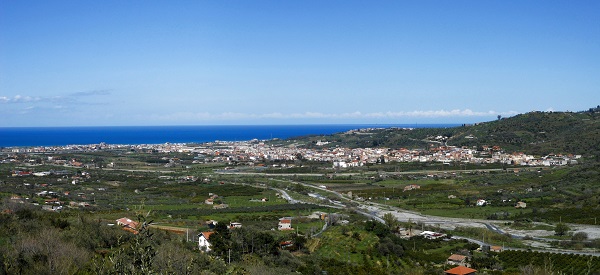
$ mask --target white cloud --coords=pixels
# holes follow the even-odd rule
[[[34,96],[19,95],[9,96],[0,96],[0,103],[8,104],[12,104],[35,103],[42,106],[47,105],[47,107],[52,108],[54,103],[59,103],[59,105],[68,105],[72,106],[77,105],[98,105],[104,103],[84,101],[84,98],[94,96],[105,96],[111,94],[111,90],[92,90],[88,91],[72,93],[67,95],[57,95],[44,97]]]
[[[181,112],[163,115],[153,115],[152,119],[165,121],[192,120],[202,121],[213,120],[237,120],[260,119],[386,119],[409,118],[438,118],[461,117],[493,117],[498,115],[507,116],[511,116],[519,113],[515,111],[500,112],[492,111],[475,111],[468,109],[462,110],[458,109],[452,110],[444,110],[412,111],[363,113],[358,111],[345,113],[325,113],[317,112],[289,113],[287,114],[278,112],[270,113],[239,113],[235,112],[213,113],[203,112],[199,113],[189,112]]]
[[[452,110],[435,110],[421,111],[399,112],[388,112],[384,114],[377,113],[378,116],[385,117],[425,117],[429,118],[444,117],[482,117],[499,115],[513,115],[518,114],[518,112],[512,111],[499,113],[494,111],[481,112],[477,112],[469,109],[459,110],[461,109],[454,109]]]
[[[36,102],[41,100],[41,98],[40,97],[24,96],[18,95],[16,95],[11,98],[12,97],[2,96],[0,98],[0,103],[19,103]]]

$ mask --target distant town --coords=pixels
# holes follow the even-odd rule
[[[471,164],[504,164],[516,166],[555,166],[576,165],[582,155],[562,154],[553,154],[542,156],[535,156],[517,152],[508,153],[498,146],[483,146],[479,148],[473,148],[449,146],[439,146],[426,149],[356,148],[328,147],[328,142],[317,141],[316,145],[322,149],[309,149],[294,145],[284,146],[276,146],[260,140],[231,142],[221,141],[199,144],[175,143],[130,145],[104,144],[27,147],[10,147],[1,149],[0,163],[45,164],[67,165],[76,167],[99,168],[97,163],[83,163],[77,160],[58,159],[51,157],[40,159],[39,154],[49,155],[56,153],[107,151],[119,150],[123,151],[149,153],[180,153],[195,154],[194,163],[223,163],[253,166],[266,161],[284,162],[278,165],[293,167],[295,160],[303,160],[317,162],[330,162],[333,168],[339,168],[358,167],[370,164],[397,162],[434,162],[446,164],[460,163]],[[24,158],[17,158],[15,154],[32,153]],[[170,160],[165,166],[177,164],[177,160]],[[105,163],[106,167],[110,167],[115,164]]]

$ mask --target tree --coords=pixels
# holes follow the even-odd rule
[[[380,241],[377,247],[379,253],[384,256],[391,255],[402,256],[404,251],[404,250],[401,244],[395,243],[391,238],[387,237],[380,239]]]
[[[377,221],[373,220],[365,222],[365,230],[371,232],[375,233],[379,238],[386,236],[390,234],[389,229],[386,225]]]
[[[293,242],[296,248],[296,250],[300,250],[300,249],[304,248],[305,244],[306,244],[307,240],[304,236],[297,234],[293,237]]]
[[[566,224],[562,223],[558,223],[555,228],[555,232],[557,236],[563,236],[571,229]]]
[[[398,228],[399,223],[396,217],[391,213],[386,213],[385,215],[384,213],[383,219],[386,225],[393,231]]]
[[[216,255],[224,256],[232,248],[232,244],[231,235],[227,226],[228,222],[221,221],[215,226],[214,233],[210,237],[210,241],[212,249],[212,252]]]

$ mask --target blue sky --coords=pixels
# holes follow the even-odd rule
[[[498,114],[505,117],[534,110],[580,111],[600,104],[600,1],[237,1],[0,1],[0,126],[197,125],[242,124],[435,123],[467,123],[494,120]]]

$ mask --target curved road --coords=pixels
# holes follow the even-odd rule
[[[505,221],[484,220],[460,218],[452,218],[424,215],[417,212],[405,210],[399,208],[372,202],[365,203],[348,198],[338,192],[310,184],[288,180],[286,182],[297,184],[310,188],[331,193],[335,195],[341,199],[358,205],[358,209],[352,208],[353,211],[376,220],[383,223],[386,223],[381,217],[388,213],[393,214],[399,221],[408,222],[419,222],[430,225],[436,225],[442,228],[449,229],[453,229],[458,226],[486,228],[494,232],[501,234],[507,234],[516,239],[524,239],[525,236],[510,234],[491,223],[494,222],[503,222]],[[600,256],[600,252],[589,252],[548,248],[543,250],[535,249],[528,249],[505,247],[506,250],[527,250],[543,252],[550,252],[589,255]],[[304,203],[294,199],[284,190],[272,188],[283,194],[282,196],[292,203]],[[480,245],[492,245],[481,241],[464,237],[456,236],[453,238],[464,239]],[[532,240],[547,242],[556,240],[552,239],[533,237]],[[338,208],[344,204],[337,202],[331,202],[337,205],[321,205],[324,206]]]

